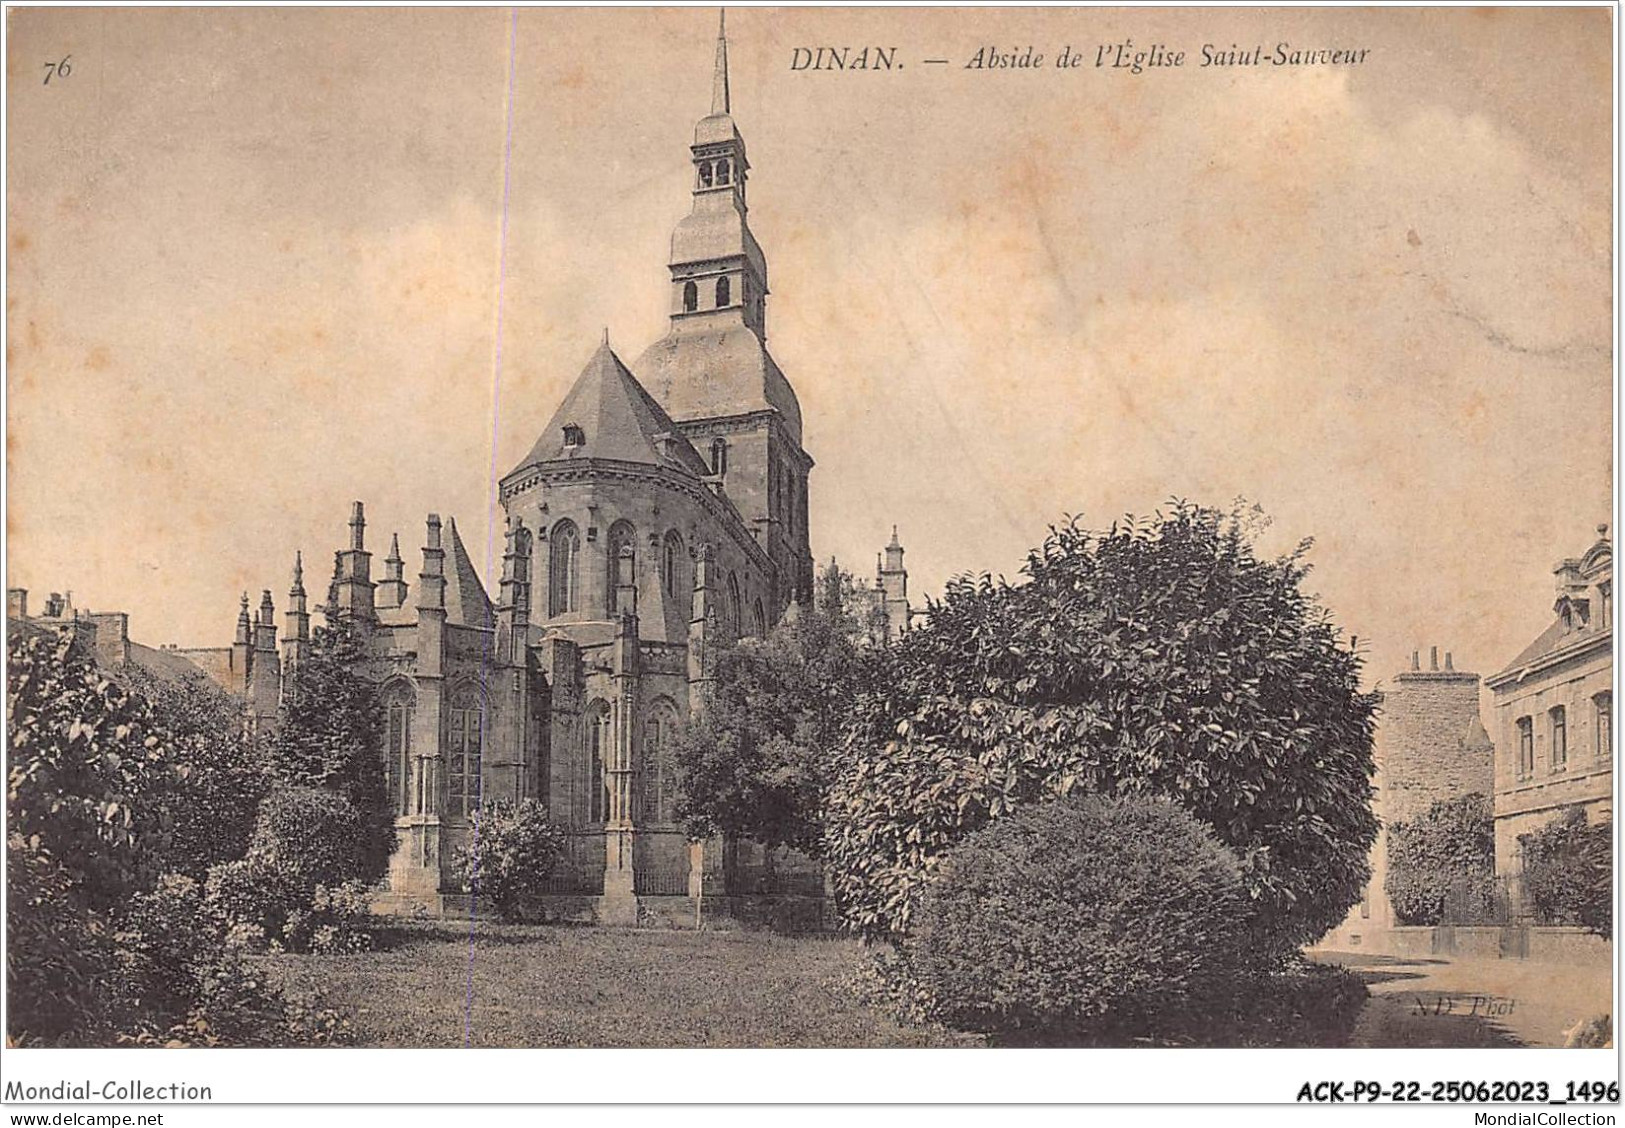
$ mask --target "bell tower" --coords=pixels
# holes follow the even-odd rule
[[[770,622],[791,602],[810,599],[813,572],[807,523],[808,477],[814,462],[802,447],[802,418],[795,391],[767,349],[765,306],[768,289],[767,261],[748,224],[747,193],[750,171],[746,147],[733,119],[725,22],[719,25],[712,76],[710,112],[695,125],[690,210],[674,227],[668,264],[671,289],[668,331],[631,368],[706,461],[753,535],[775,562],[775,577]]]
[[[765,341],[766,260],[747,226],[747,186],[749,166],[744,142],[732,118],[724,21],[719,27],[713,76],[711,112],[697,123],[691,153],[693,167],[692,210],[674,232],[670,262],[673,324],[690,320],[706,326],[743,324]]]

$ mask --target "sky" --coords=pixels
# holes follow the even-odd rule
[[[810,454],[812,551],[865,574],[896,523],[917,597],[963,572],[1015,575],[1048,526],[1075,514],[1097,527],[1176,497],[1222,505],[1243,496],[1269,513],[1268,551],[1314,537],[1310,586],[1366,655],[1374,683],[1436,644],[1464,668],[1495,673],[1550,621],[1555,561],[1584,553],[1612,512],[1611,12],[1607,9],[736,9],[728,11],[733,113],[751,157],[750,222],[769,259],[768,343],[799,395]],[[320,562],[343,543],[351,500],[367,503],[370,546],[381,556],[396,531],[414,576],[427,512],[454,516],[489,587],[500,567],[498,481],[525,453],[605,332],[628,364],[665,329],[669,232],[688,207],[692,126],[709,108],[716,14],[707,9],[322,9],[8,9],[7,585],[73,592],[77,606],[130,612],[132,637],[152,645],[229,643],[240,592],[271,588],[281,616],[295,549]],[[1201,46],[1366,48],[1361,66],[1199,68]],[[796,46],[895,46],[901,70],[842,73],[791,69]],[[1092,66],[1100,44],[1185,50],[1186,65],[1138,74]],[[963,66],[982,45],[1044,52],[1042,69],[979,71]],[[1048,66],[1063,45],[1085,56],[1081,68]],[[70,73],[46,83],[44,63],[67,56]]]

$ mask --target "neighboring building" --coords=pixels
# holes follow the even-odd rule
[[[1496,872],[1515,877],[1522,871],[1519,837],[1542,827],[1567,808],[1581,806],[1592,823],[1612,818],[1612,548],[1607,525],[1600,525],[1597,540],[1579,559],[1565,559],[1556,566],[1555,618],[1549,627],[1502,671],[1486,680],[1494,696],[1497,748],[1495,782]]]
[[[72,627],[76,645],[93,657],[98,666],[111,671],[130,665],[139,666],[156,675],[170,680],[201,679],[206,675],[196,664],[177,655],[172,648],[156,649],[131,641],[128,631],[128,614],[124,612],[95,612],[74,608],[71,592],[49,594],[38,614],[30,614],[28,590],[11,587],[8,591],[8,623],[14,629],[46,631]]]
[[[1489,798],[1493,792],[1494,749],[1480,717],[1479,674],[1454,670],[1453,655],[1446,652],[1441,670],[1438,647],[1433,647],[1427,669],[1422,669],[1420,652],[1413,652],[1410,669],[1395,676],[1391,686],[1382,689],[1374,747],[1375,772],[1373,806],[1381,827],[1371,855],[1372,876],[1363,899],[1340,926],[1320,942],[1324,948],[1382,950],[1389,948],[1387,932],[1398,924],[1384,890],[1387,873],[1387,826],[1423,815],[1433,803],[1477,793]]]
[[[528,454],[500,481],[498,498],[508,521],[496,600],[489,597],[452,522],[428,516],[416,583],[408,583],[397,536],[375,581],[361,502],[353,504],[348,548],[337,553],[323,614],[354,623],[366,642],[366,675],[378,684],[387,715],[385,756],[400,836],[388,883],[396,902],[443,908],[455,855],[470,842],[479,800],[537,798],[568,835],[568,855],[555,885],[560,894],[589,899],[595,919],[632,922],[641,910],[682,911],[659,899],[763,888],[761,873],[737,876],[753,860],[778,876],[797,861],[713,842],[692,849],[677,822],[672,743],[677,726],[702,704],[717,645],[764,633],[813,591],[807,498],[812,459],[802,447],[802,418],[795,392],[766,348],[768,264],[747,223],[748,160],[731,112],[725,39],[718,37],[711,109],[694,131],[692,208],[671,237],[669,330],[628,369],[606,335]],[[267,724],[311,643],[301,560],[297,558],[280,647],[268,591],[252,619],[245,593],[230,650],[179,651],[244,698],[251,720]],[[880,578],[881,602],[895,636],[909,620],[902,550],[894,534]],[[803,884],[822,889],[814,869]]]

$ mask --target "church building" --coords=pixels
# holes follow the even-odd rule
[[[803,447],[802,414],[794,389],[767,349],[769,267],[747,221],[750,163],[730,108],[726,36],[718,34],[710,111],[694,128],[690,209],[670,239],[668,331],[628,366],[604,338],[527,454],[499,482],[507,536],[494,600],[477,574],[453,521],[429,514],[421,533],[418,575],[409,579],[397,534],[376,578],[362,503],[356,501],[321,611],[355,624],[366,646],[365,674],[378,685],[386,717],[384,757],[400,835],[383,903],[438,911],[463,903],[451,883],[455,856],[471,844],[481,800],[538,799],[567,835],[568,855],[552,879],[558,902],[579,917],[622,923],[692,912],[693,898],[740,894],[739,860],[762,856],[747,843],[689,843],[677,822],[672,742],[678,726],[702,705],[718,647],[767,632],[792,606],[812,598],[813,568],[808,525],[808,482],[815,462]],[[297,558],[279,643],[269,591],[253,616],[245,594],[232,651],[183,651],[243,697],[251,725],[274,725],[279,699],[311,643],[302,559]],[[895,529],[872,595],[891,637],[908,629],[906,574]],[[803,872],[807,893],[822,891],[815,872]]]

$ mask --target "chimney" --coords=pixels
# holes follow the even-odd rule
[[[1439,670],[1438,657],[1438,647],[1434,646],[1430,648],[1430,671],[1436,672]]]
[[[1454,672],[1453,661],[1453,654],[1447,651],[1445,655],[1445,670],[1449,672]]]
[[[8,588],[8,618],[27,619],[28,613],[27,590],[22,588]]]

